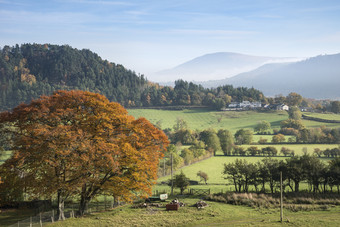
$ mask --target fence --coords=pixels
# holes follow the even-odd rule
[[[19,221],[16,223],[12,225],[9,226],[12,227],[41,227],[58,221],[57,209],[51,209],[53,210],[38,213],[38,215]],[[89,204],[85,211],[85,214],[89,214],[95,212],[103,211],[112,209],[120,204],[114,204],[113,200],[111,201],[97,202],[93,202]],[[66,204],[65,207],[64,211],[65,219],[72,218],[74,218],[78,208],[78,204]]]
[[[210,193],[210,189],[190,189],[190,194],[193,195],[209,195]]]

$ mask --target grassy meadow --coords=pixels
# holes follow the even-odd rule
[[[162,129],[168,128],[172,128],[175,123],[177,118],[181,118],[187,122],[189,128],[195,130],[195,129],[202,130],[212,128],[216,130],[223,129],[227,129],[233,133],[242,128],[253,129],[257,123],[263,120],[270,122],[272,129],[279,129],[281,121],[288,119],[288,115],[286,111],[259,112],[253,111],[213,111],[205,109],[170,110],[140,109],[128,109],[129,114],[136,118],[140,117],[144,117],[154,124],[160,122]],[[303,124],[309,127],[318,127],[322,126],[331,127],[340,127],[340,124],[332,123],[325,123],[307,120],[303,120]],[[324,114],[327,116],[332,114]]]
[[[219,111],[213,111],[205,109],[201,109],[175,110],[164,110],[142,109],[129,109],[129,114],[130,114],[137,118],[140,117],[144,117],[154,124],[156,124],[159,120],[163,129],[168,128],[172,128],[175,123],[177,118],[181,118],[187,122],[189,128],[195,130],[195,129],[202,130],[210,128],[214,128],[216,130],[223,129],[227,129],[234,133],[238,130],[242,128],[246,128],[251,129],[259,122],[263,120],[270,122],[273,128],[280,128],[280,122],[288,118],[288,114],[285,112],[281,112],[263,113],[251,111],[227,111],[223,112]]]
[[[340,221],[340,207],[333,207],[324,212],[320,210],[307,212],[307,211],[294,212],[284,209],[284,222],[280,224],[280,211],[278,208],[268,209],[256,209],[244,206],[238,206],[222,203],[208,201],[208,207],[199,210],[192,206],[200,199],[190,197],[184,198],[178,197],[180,201],[184,202],[186,206],[181,208],[177,211],[166,211],[164,205],[159,208],[153,207],[138,209],[134,209],[129,206],[118,207],[110,211],[92,214],[81,218],[72,218],[65,221],[50,224],[51,227],[61,227],[66,226],[70,227],[87,226],[89,227],[94,226],[147,226],[321,226],[336,226]]]
[[[302,113],[307,116],[321,119],[330,120],[335,120],[340,121],[340,114],[330,113],[313,113],[310,112],[306,113]]]
[[[209,178],[208,183],[211,184],[226,184],[227,181],[222,177],[224,177],[222,174],[224,168],[224,164],[233,162],[237,159],[244,159],[245,157],[233,156],[215,156],[199,162],[182,168],[176,172],[174,173],[176,174],[182,171],[184,172],[186,176],[192,180],[198,180],[200,179],[196,175],[198,171],[202,171],[208,174]],[[261,160],[265,157],[246,157],[246,160],[249,162],[256,162]],[[165,181],[170,179],[170,176],[169,176],[158,178],[158,182],[160,182]],[[276,159],[285,159],[282,157],[278,158]]]

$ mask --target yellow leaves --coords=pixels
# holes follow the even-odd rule
[[[132,116],[128,116],[127,112],[120,104],[110,102],[103,96],[85,91],[57,91],[51,96],[46,96],[34,101],[28,105],[24,104],[17,107],[10,113],[0,113],[0,123],[13,122],[17,129],[17,138],[14,145],[18,148],[17,155],[12,160],[14,164],[20,163],[20,167],[27,172],[36,172],[36,176],[32,175],[30,187],[33,187],[37,192],[45,180],[44,192],[52,193],[54,187],[75,193],[85,186],[88,186],[87,191],[93,186],[103,185],[106,190],[114,194],[128,198],[137,192],[142,195],[149,193],[154,179],[156,179],[159,158],[162,154],[158,151],[164,150],[170,142],[162,131],[156,128],[144,118],[135,120]],[[58,182],[48,186],[47,182]]]

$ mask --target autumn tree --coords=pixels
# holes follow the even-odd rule
[[[291,119],[286,119],[288,120],[281,121],[281,130],[285,128],[290,128],[298,130],[301,130],[305,128],[305,127],[302,122],[303,121]]]
[[[254,131],[260,133],[258,134],[263,134],[268,132],[271,128],[271,124],[267,121],[263,120],[257,124],[254,128]]]
[[[0,131],[13,136],[11,148],[15,154],[3,164],[8,172],[20,174],[21,184],[28,189],[30,194],[36,197],[57,195],[59,210],[59,218],[63,220],[63,204],[66,199],[75,195],[80,195],[79,214],[83,215],[86,205],[99,193],[105,192],[128,199],[138,196],[145,196],[151,193],[151,188],[156,178],[159,158],[163,155],[159,151],[167,149],[168,141],[164,133],[156,128],[144,118],[134,120],[120,104],[111,102],[102,95],[80,91],[57,91],[51,96],[45,96],[33,101],[29,104],[21,104],[10,112],[0,113]],[[3,127],[10,123],[13,127]]]
[[[200,181],[204,181],[205,183],[206,184],[207,184],[207,180],[209,180],[208,174],[202,171],[198,171],[200,172],[197,172],[197,176],[200,177]]]
[[[235,134],[234,136],[236,141],[236,144],[242,145],[243,144],[250,144],[252,141],[253,136],[253,132],[251,130],[245,129],[239,129]]]
[[[288,112],[289,115],[289,119],[297,120],[301,120],[302,116],[302,114],[299,108],[295,106],[292,107],[291,106]]]
[[[281,143],[285,141],[285,136],[284,135],[279,133],[279,134],[274,135],[272,138],[272,143]]]
[[[291,107],[292,106],[297,106],[301,103],[303,99],[301,95],[294,92],[291,92],[291,94],[290,92],[286,98],[286,100],[287,104]]]
[[[234,139],[232,133],[227,130],[220,129],[217,134],[218,138],[219,137],[221,148],[222,150],[225,155],[231,155],[232,149],[233,151],[234,143]]]

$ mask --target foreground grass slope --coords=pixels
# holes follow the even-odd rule
[[[232,205],[215,202],[208,202],[209,207],[199,210],[191,206],[199,200],[196,198],[186,198],[184,199],[178,198],[188,205],[181,208],[177,211],[166,211],[164,207],[158,208],[134,209],[129,206],[119,207],[111,211],[89,215],[82,218],[74,218],[48,225],[54,227],[59,227],[66,226],[70,227],[83,226],[135,226],[282,226],[279,221],[280,217],[279,209],[254,209],[249,207]],[[336,226],[340,222],[339,207],[333,207],[327,211],[296,212],[284,211],[284,222],[283,226]]]

